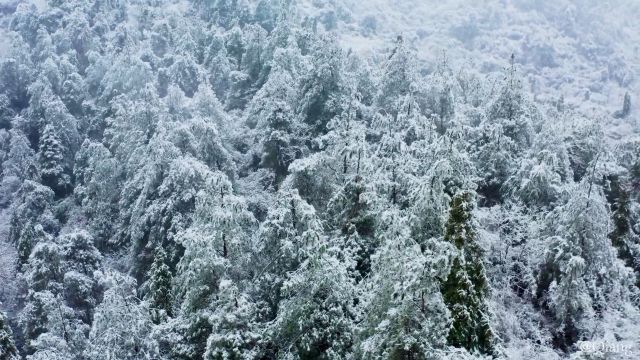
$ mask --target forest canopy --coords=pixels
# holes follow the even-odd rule
[[[640,138],[633,134],[614,144],[606,137],[607,120],[634,121],[633,98],[627,93],[619,111],[606,116],[589,116],[565,103],[560,93],[554,101],[536,100],[515,56],[504,58],[499,78],[484,74],[475,67],[453,65],[445,51],[435,67],[425,69],[410,41],[399,34],[380,57],[368,57],[344,47],[333,31],[344,14],[336,10],[317,17],[297,16],[295,1],[192,0],[50,1],[43,8],[21,1],[8,11],[0,61],[0,226],[5,235],[0,248],[0,360],[226,359],[560,359],[592,359],[600,344],[609,343],[613,359],[640,353]],[[374,19],[364,24],[375,32]]]

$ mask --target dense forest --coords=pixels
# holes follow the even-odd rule
[[[385,55],[375,60],[344,48],[331,30],[341,13],[298,17],[294,1],[49,0],[45,8],[23,2],[8,11],[0,69],[0,360],[253,359],[585,359],[635,359],[640,353],[640,139],[633,135],[615,143],[608,141],[605,126],[611,117],[631,122],[636,116],[629,93],[615,114],[591,117],[566,105],[560,93],[553,101],[535,101],[514,56],[504,58],[500,79],[484,75],[471,66],[453,66],[444,52],[435,67],[426,72],[403,35],[390,40]]]

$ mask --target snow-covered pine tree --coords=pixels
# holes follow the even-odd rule
[[[377,238],[380,244],[377,250],[372,257],[371,273],[362,283],[361,322],[356,352],[357,358],[368,359],[438,359],[445,346],[450,322],[447,308],[440,291],[439,284],[449,271],[449,256],[450,246],[442,242],[433,242],[423,251],[418,243],[411,236],[410,227],[406,218],[400,211],[395,209],[386,211],[380,215],[380,229]]]
[[[147,298],[149,301],[149,307],[153,321],[157,323],[172,315],[172,274],[166,262],[166,254],[159,245],[155,250],[154,259],[148,278],[148,289]]]
[[[613,245],[618,248],[619,256],[624,259],[628,256],[628,249],[625,249],[626,246],[625,241],[631,230],[630,217],[630,194],[624,189],[618,189],[618,197],[615,203],[615,209],[612,213],[613,226],[613,230],[609,235],[610,238]]]
[[[211,41],[211,43],[206,51],[205,64],[212,86],[212,88],[216,95],[221,101],[225,100],[230,85],[229,82],[229,76],[232,66],[229,61],[226,48],[220,35],[216,34]]]
[[[85,334],[88,330],[87,326],[75,320],[73,310],[64,304],[62,296],[53,294],[50,290],[36,292],[31,292],[25,307],[20,315],[20,321],[25,330],[25,338],[28,342],[24,348],[28,359],[48,359],[51,354],[55,360],[69,359],[78,360],[82,359],[82,353],[86,344]]]
[[[299,268],[309,255],[309,249],[314,244],[321,241],[323,234],[322,224],[313,207],[300,198],[296,190],[283,189],[277,194],[276,202],[270,210],[265,221],[261,224],[257,234],[257,241],[254,261],[258,269],[254,278],[255,298],[263,321],[268,322],[277,317],[283,296],[283,285],[288,278],[288,274]]]
[[[13,332],[7,320],[8,320],[4,312],[0,311],[0,360],[16,360],[21,359],[17,350],[13,336]]]
[[[312,358],[333,359],[344,359],[351,354],[355,333],[355,325],[354,320],[356,315],[354,305],[357,294],[353,279],[349,275],[348,268],[352,266],[350,258],[344,258],[340,244],[336,241],[316,233],[306,246],[307,257],[298,268],[286,274],[286,278],[281,287],[281,297],[276,318],[268,331],[269,335],[273,334],[278,349],[277,356],[281,358],[308,359]]]
[[[29,293],[24,307],[19,316],[19,322],[24,332],[23,340],[27,341],[23,349],[29,358],[41,359],[52,353],[60,355],[60,359],[82,359],[82,353],[88,344],[86,336],[90,326],[78,319],[73,309],[66,304],[62,295],[56,295],[56,287],[52,285],[51,290],[47,290]]]
[[[547,254],[538,275],[537,297],[539,302],[553,312],[557,325],[555,335],[558,346],[565,349],[586,336],[592,327],[600,311],[605,308],[613,309],[621,304],[628,295],[628,286],[634,282],[633,275],[616,256],[616,252],[609,239],[610,213],[600,187],[584,179],[581,183],[570,185],[565,203],[546,216],[548,240],[546,240]]]
[[[570,163],[575,182],[581,181],[588,173],[594,161],[604,150],[602,140],[604,137],[604,130],[600,121],[590,121],[583,117],[579,117],[567,137],[564,141],[567,147]]]
[[[475,166],[465,148],[465,139],[458,131],[458,127],[450,129],[443,137],[423,132],[419,138],[411,144],[410,151],[414,158],[413,174],[409,177],[410,183],[409,199],[412,231],[413,235],[420,244],[425,244],[432,238],[439,238],[444,235],[448,212],[452,197],[459,191],[472,189],[476,186],[473,181]]]
[[[341,112],[341,107],[346,103],[343,79],[343,70],[344,58],[342,52],[331,37],[319,37],[312,42],[311,50],[312,68],[301,78],[300,100],[297,111],[301,114],[303,121],[310,126],[312,136],[326,133],[328,121]]]
[[[20,320],[24,330],[24,338],[27,343],[26,352],[39,359],[49,351],[57,350],[66,353],[68,359],[80,359],[80,355],[86,346],[86,333],[92,321],[93,311],[98,295],[98,286],[93,277],[95,271],[99,269],[102,256],[93,245],[92,239],[87,233],[79,232],[62,235],[55,240],[50,236],[43,238],[37,243],[23,268],[22,276],[29,290],[25,298],[25,305],[20,314]]]
[[[454,91],[456,90],[457,82],[449,65],[446,56],[443,54],[442,58],[437,65],[435,71],[428,79],[429,91],[428,103],[432,113],[432,118],[437,130],[440,134],[444,134],[455,114],[455,104]]]
[[[35,154],[31,147],[28,140],[21,130],[13,129],[9,131],[10,136],[9,149],[2,164],[2,180],[0,184],[0,190],[2,191],[0,199],[2,203],[6,204],[13,200],[16,193],[24,180],[30,180],[37,181],[39,177],[37,163]]]
[[[27,262],[33,248],[42,240],[55,235],[59,229],[59,221],[54,217],[53,210],[54,194],[51,189],[36,182],[28,180],[22,184],[16,195],[13,212],[12,211],[9,227],[9,241],[15,244],[18,250],[19,256],[19,266]]]
[[[228,309],[234,305],[226,302],[232,300],[227,297],[221,300],[219,293],[223,281],[231,282],[230,286],[237,289],[241,280],[247,278],[255,268],[249,265],[250,247],[250,235],[254,228],[255,219],[248,210],[244,199],[234,194],[232,184],[224,174],[215,172],[207,179],[205,188],[196,194],[193,222],[190,226],[177,234],[177,240],[183,249],[183,254],[177,265],[173,289],[175,298],[179,306],[175,314],[181,327],[174,329],[184,340],[175,346],[175,352],[179,356],[190,358],[200,356],[206,352],[223,353],[234,349],[211,348],[210,342],[222,341],[217,336],[226,336],[226,334],[213,334],[214,327],[221,327],[220,331],[233,333],[233,329],[226,328],[228,324],[222,323],[227,316],[220,313],[217,305]],[[240,347],[253,347],[253,335],[248,334],[247,343]],[[209,319],[214,311],[223,318]],[[249,323],[241,324],[238,321],[237,326],[249,327]],[[225,345],[217,343],[216,347]],[[242,316],[250,316],[251,312]],[[213,336],[218,340],[209,339]]]
[[[92,320],[93,311],[99,297],[98,285],[94,276],[94,272],[99,271],[102,267],[103,256],[95,246],[93,237],[85,231],[73,231],[57,237],[56,241],[61,247],[64,294],[66,303],[75,310],[77,317],[89,325]]]
[[[531,146],[534,126],[540,121],[540,115],[536,107],[526,98],[522,85],[522,81],[515,65],[515,61],[512,55],[511,64],[506,70],[506,74],[496,97],[488,108],[485,116],[478,129],[474,143],[473,155],[482,179],[479,183],[478,192],[482,197],[481,202],[485,204],[501,203],[503,195],[500,190],[509,177],[515,167],[517,169],[517,162],[523,151]]]
[[[458,347],[462,347],[472,352],[478,351],[484,354],[493,354],[495,339],[490,324],[490,314],[486,303],[489,296],[489,287],[485,272],[483,251],[477,240],[477,235],[472,212],[474,198],[472,192],[463,192],[455,195],[451,201],[449,216],[445,229],[445,241],[449,242],[455,246],[451,269],[445,281],[442,282],[441,289],[444,300],[451,313],[452,322],[447,338],[449,344]]]
[[[334,230],[334,236],[343,237],[344,256],[354,261],[354,277],[357,282],[368,275],[370,268],[370,257],[374,250],[375,217],[374,212],[375,191],[368,180],[374,171],[370,151],[370,146],[366,140],[366,127],[362,112],[366,110],[353,93],[351,102],[341,115],[337,116],[328,123],[329,132],[321,141],[326,144],[326,149],[320,154],[327,159],[319,171],[325,174],[329,173],[333,174],[335,184],[330,185],[334,190],[332,194],[323,194],[330,197],[326,205],[325,216],[328,226]],[[318,177],[313,173],[313,179]]]
[[[636,229],[640,221],[640,215],[637,209],[638,205],[636,205],[631,197],[629,189],[622,187],[619,190],[618,195],[613,212],[612,211],[613,228],[609,235],[612,245],[617,248],[619,258],[624,261],[626,265],[635,271],[636,275],[636,286],[640,287],[640,229]]]
[[[191,98],[197,89],[199,82],[199,76],[197,64],[195,62],[190,56],[177,56],[175,62],[169,70],[169,76],[173,83],[177,84],[187,97]]]
[[[298,48],[292,44],[286,49],[277,49],[273,59],[278,65],[271,69],[267,82],[256,94],[248,106],[247,115],[247,126],[256,129],[257,145],[255,152],[254,165],[271,170],[273,178],[273,185],[276,189],[288,173],[288,166],[296,159],[304,155],[306,147],[302,135],[305,131],[303,124],[297,118],[295,114],[298,98],[297,78],[301,60]]]
[[[122,181],[122,172],[123,166],[113,157],[108,149],[101,143],[91,141],[87,139],[83,143],[76,155],[74,169],[75,184],[74,197],[80,204],[82,212],[87,219],[89,229],[95,240],[95,244],[98,249],[102,250],[107,249],[117,223],[117,218],[119,210],[118,203]]]
[[[40,172],[43,185],[49,186],[59,197],[63,196],[68,193],[71,185],[69,176],[63,167],[63,159],[64,150],[59,138],[56,133],[54,128],[51,124],[47,124],[44,129],[40,139],[39,152]]]
[[[573,176],[567,149],[561,137],[562,132],[552,118],[544,123],[542,131],[535,135],[532,147],[524,153],[518,169],[514,171],[505,183],[501,191],[511,199],[518,199],[532,208],[551,208],[560,197],[563,190],[563,185],[572,180]]]
[[[379,111],[389,114],[393,117],[399,112],[400,101],[416,87],[416,72],[415,56],[408,47],[402,36],[398,36],[394,48],[385,63],[379,89],[376,98],[376,105]]]
[[[388,115],[377,114],[375,120],[374,127],[379,134],[380,138],[376,145],[374,163],[377,171],[373,180],[378,196],[394,206],[404,207],[406,204],[408,189],[408,182],[409,172],[404,170],[409,170],[412,165],[412,158],[405,141],[405,134],[406,128],[395,119]]]
[[[6,181],[11,178],[15,177],[22,181],[26,179],[36,180],[37,170],[35,162],[35,153],[31,148],[28,140],[22,131],[15,129],[9,131],[10,137],[9,151],[2,165],[3,172],[2,170],[3,181]]]
[[[105,289],[102,302],[97,306],[89,335],[89,345],[83,355],[86,359],[95,360],[128,359],[132,360],[153,358],[157,355],[155,351],[157,347],[149,335],[153,324],[146,304],[138,299],[136,295],[136,285],[135,280],[128,276],[112,271],[102,275],[100,282]]]
[[[256,313],[256,306],[249,295],[240,291],[238,287],[230,279],[222,279],[219,283],[217,296],[211,305],[213,309],[209,317],[211,325],[211,334],[208,338],[205,352],[203,356],[204,360],[231,359],[248,359],[259,358],[263,354],[257,345],[261,340],[260,329],[255,325]]]

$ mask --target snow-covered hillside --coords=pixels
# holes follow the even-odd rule
[[[471,68],[482,73],[500,77],[513,54],[529,87],[529,93],[539,101],[553,102],[562,97],[567,104],[590,116],[606,117],[608,134],[616,140],[640,129],[640,121],[637,114],[626,121],[611,119],[606,116],[622,108],[625,91],[629,93],[632,99],[640,99],[640,26],[637,20],[640,9],[640,1],[560,0],[555,1],[505,0],[472,1],[464,0],[437,1],[431,0],[334,0],[300,2],[301,16],[311,16],[325,21],[325,27],[336,33],[344,47],[379,61],[398,35],[402,35],[415,49],[425,72],[431,72],[445,56],[455,68]]]
[[[319,360],[640,359],[640,126],[639,122],[640,4],[635,1],[555,0],[420,1],[416,0],[0,0],[0,360]]]

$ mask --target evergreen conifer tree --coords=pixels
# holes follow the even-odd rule
[[[616,118],[624,118],[628,117],[631,111],[631,98],[628,92],[625,92],[622,109],[615,112],[613,115]]]
[[[0,311],[0,360],[17,360],[20,358],[13,338],[13,333],[7,322],[7,319],[4,313]]]
[[[55,191],[56,195],[61,196],[65,195],[69,188],[70,184],[70,180],[69,175],[65,173],[63,166],[63,156],[64,150],[60,140],[53,126],[49,124],[45,126],[40,142],[39,157],[42,183]]]
[[[458,193],[452,200],[445,232],[445,240],[450,242],[456,247],[456,254],[454,255],[452,267],[447,278],[442,285],[442,291],[444,299],[451,313],[452,323],[448,336],[449,344],[458,347],[463,347],[471,351],[478,351],[485,354],[492,354],[494,336],[489,325],[489,316],[486,301],[489,291],[483,263],[483,252],[476,240],[476,230],[474,226],[472,216],[473,200],[471,192]]]
[[[157,323],[161,321],[168,316],[172,316],[172,297],[171,292],[172,274],[166,262],[166,254],[162,248],[158,246],[155,251],[154,261],[150,269],[149,282],[149,290],[148,297],[152,320]]]

